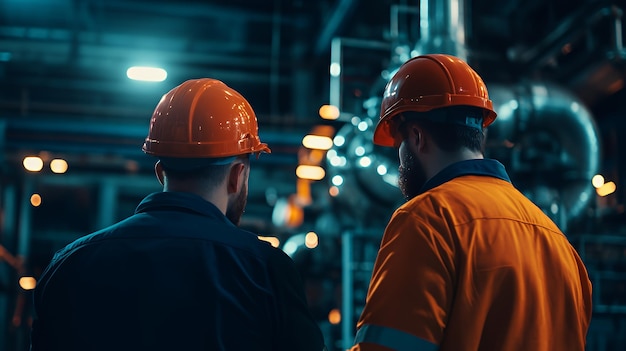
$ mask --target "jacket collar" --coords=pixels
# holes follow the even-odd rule
[[[184,212],[194,212],[204,216],[222,220],[225,222],[232,224],[216,206],[212,203],[195,194],[182,192],[156,192],[150,194],[144,198],[136,208],[135,213],[141,213],[165,209],[170,210]]]
[[[433,177],[427,181],[421,189],[419,193],[423,193],[451,180],[458,177],[466,175],[480,175],[498,178],[506,181],[510,183],[510,179],[503,165],[499,161],[492,159],[473,159],[471,160],[459,161],[448,166],[442,170]]]

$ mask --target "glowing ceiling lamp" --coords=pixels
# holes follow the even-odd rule
[[[331,105],[322,105],[319,110],[319,114],[322,119],[331,120],[335,120],[339,118],[340,114],[340,112],[337,106]]]
[[[23,165],[26,170],[33,172],[38,172],[42,170],[43,168],[43,161],[40,157],[34,156],[28,156],[23,159]]]
[[[317,247],[319,243],[319,239],[317,234],[314,232],[308,232],[305,236],[305,246],[310,249],[316,248]]]
[[[41,205],[42,201],[41,195],[34,193],[36,194],[32,194],[30,198],[30,202],[33,207],[37,207]]]
[[[331,324],[336,325],[340,323],[341,321],[341,313],[339,309],[335,308],[330,311],[328,315],[328,320]]]
[[[53,159],[50,164],[50,169],[51,167],[52,172],[60,174],[66,172],[68,168],[68,162],[63,159]]]
[[[127,69],[127,77],[133,80],[153,82],[159,82],[164,81],[167,77],[167,71],[161,68],[156,67],[138,66],[134,66]]]
[[[322,167],[318,166],[304,165],[299,165],[296,169],[296,174],[299,178],[313,180],[322,180],[325,176],[325,171]]]
[[[600,187],[596,189],[596,193],[600,196],[603,197],[611,194],[615,192],[616,190],[616,184],[611,181],[606,183]]]
[[[592,185],[597,189],[602,187],[605,183],[605,179],[602,175],[598,174],[592,178]]]
[[[37,282],[35,278],[30,276],[24,276],[19,279],[19,284],[22,289],[27,290],[33,290],[36,286]]]
[[[318,135],[306,135],[302,141],[303,146],[310,149],[325,150],[329,150],[333,145],[333,141],[330,137]]]

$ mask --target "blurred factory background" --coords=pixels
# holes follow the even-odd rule
[[[463,57],[483,76],[500,117],[488,131],[486,154],[505,163],[515,185],[539,206],[564,230],[587,264],[594,287],[594,314],[587,350],[626,350],[626,88],[626,55],[622,22],[626,1],[560,0],[386,0],[380,1],[334,0],[209,1],[191,0],[0,0],[0,350],[27,350],[32,288],[55,251],[74,239],[130,215],[143,196],[161,188],[153,174],[154,160],[140,152],[153,108],[163,94],[186,79],[202,77],[219,78],[246,96],[258,114],[261,137],[274,151],[253,162],[248,205],[241,224],[284,250],[296,261],[305,281],[310,305],[323,330],[330,350],[341,350],[351,344],[383,228],[395,208],[403,201],[397,186],[396,151],[374,147],[371,140],[383,87],[399,64],[420,53],[443,52]],[[129,79],[133,66],[162,68],[163,80],[149,82]]]

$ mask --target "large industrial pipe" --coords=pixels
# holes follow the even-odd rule
[[[444,53],[453,55],[467,61],[465,14],[465,0],[426,0],[420,2],[420,39],[415,48],[416,54],[439,53]]]
[[[506,163],[514,184],[555,220],[562,230],[566,230],[568,222],[580,215],[594,196],[594,190],[590,180],[599,170],[600,145],[596,124],[589,110],[571,93],[557,85],[546,83],[522,83],[515,86],[488,84],[491,99],[498,114],[496,122],[489,128],[488,133],[486,153]]]

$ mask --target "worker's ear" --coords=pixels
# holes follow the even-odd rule
[[[164,185],[164,172],[160,161],[161,160],[157,161],[154,168],[155,168],[155,172],[156,176],[159,181],[161,185]]]
[[[410,146],[414,152],[422,152],[426,150],[426,140],[424,132],[422,127],[415,123],[411,123],[408,127],[408,140],[410,140]]]
[[[427,150],[427,139],[425,134],[423,131],[423,129],[418,127],[417,130],[416,142],[418,151],[423,152]]]
[[[227,190],[228,194],[236,193],[240,188],[244,182],[245,174],[245,170],[246,166],[242,163],[238,162],[233,164],[230,168],[228,175],[227,182]]]

